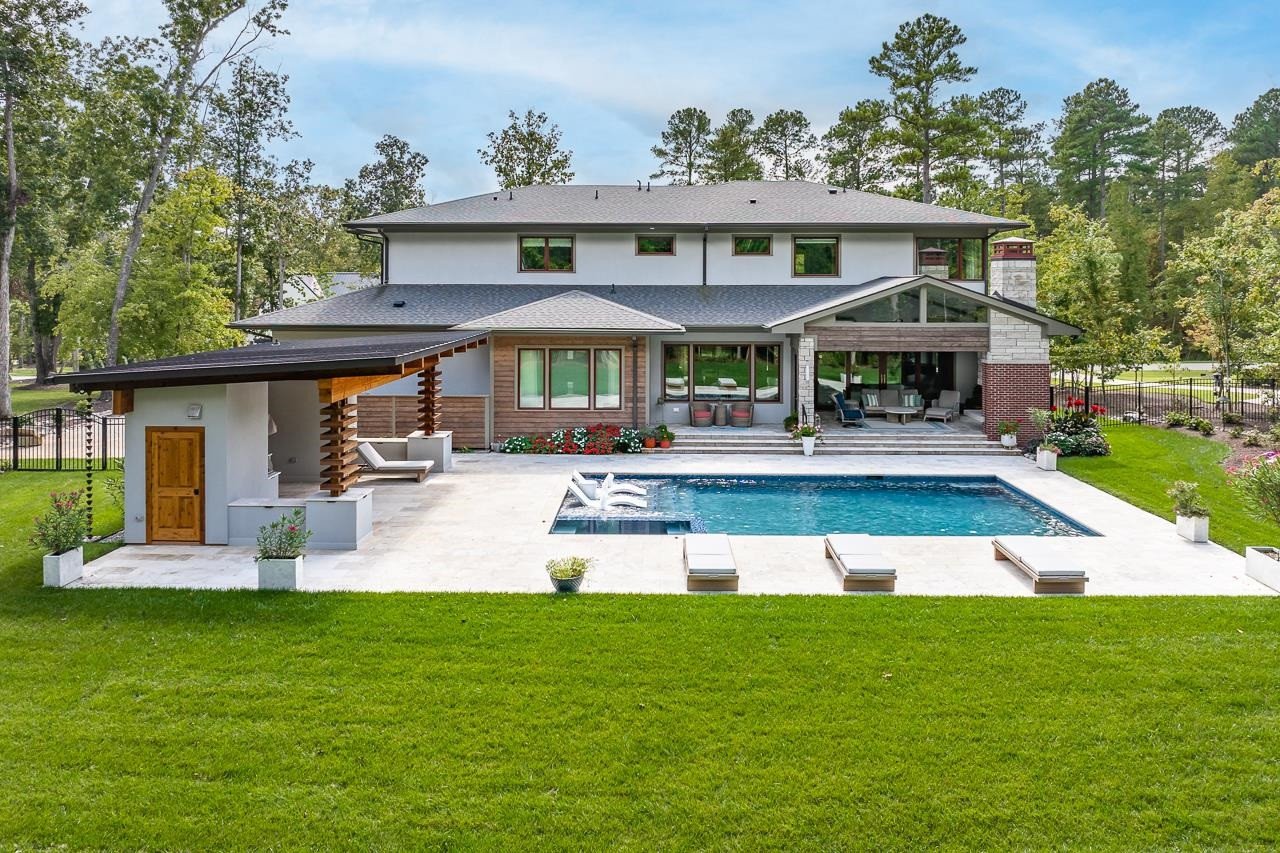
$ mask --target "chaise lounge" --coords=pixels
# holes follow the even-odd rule
[[[730,545],[728,536],[724,534],[687,534],[684,538],[684,557],[688,591],[738,591],[737,567]]]
[[[996,537],[992,542],[995,560],[1010,561],[1020,570],[1032,579],[1034,594],[1083,594],[1088,580],[1084,569],[1080,567],[1079,556],[1071,553],[1070,540],[1059,542],[1041,537]]]
[[[434,466],[434,462],[427,460],[411,460],[407,461],[395,460],[386,460],[370,442],[363,442],[357,445],[357,451],[364,463],[373,473],[384,474],[397,474],[407,477],[415,477],[418,482],[423,482]]]
[[[826,554],[841,572],[844,591],[869,591],[894,592],[896,583],[896,569],[887,562],[873,538],[867,534],[829,534],[823,539]]]

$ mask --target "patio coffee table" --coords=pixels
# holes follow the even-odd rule
[[[904,407],[885,407],[886,420],[892,419],[896,419],[899,423],[904,424],[908,422],[916,412],[916,409]]]

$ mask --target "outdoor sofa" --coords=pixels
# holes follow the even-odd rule
[[[861,392],[861,407],[866,415],[883,415],[891,408],[912,408],[916,416],[922,414],[925,408],[923,399],[914,388],[887,388],[885,389],[866,389]]]
[[[1032,579],[1034,593],[1083,594],[1088,577],[1081,565],[1081,557],[1071,538],[1029,537],[998,537],[992,540],[995,560],[1010,561]]]
[[[872,537],[867,534],[829,534],[823,539],[826,554],[841,572],[844,591],[868,591],[893,592],[896,584],[896,569],[886,560]]]

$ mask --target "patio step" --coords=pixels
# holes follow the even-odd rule
[[[845,454],[910,454],[997,455],[1002,456],[1017,455],[1019,451],[1006,449],[998,441],[991,441],[979,436],[856,436],[829,436],[816,447],[816,453],[822,455]],[[784,435],[773,437],[688,436],[681,434],[671,448],[649,450],[644,452],[693,454],[698,453],[788,454],[803,454],[801,444]]]

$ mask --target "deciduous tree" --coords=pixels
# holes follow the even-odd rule
[[[510,123],[505,128],[488,134],[489,146],[478,150],[483,162],[494,169],[500,187],[504,189],[541,184],[562,184],[570,182],[575,174],[570,169],[573,151],[560,147],[562,132],[554,122],[548,126],[547,114],[530,109],[521,117],[509,110]]]

